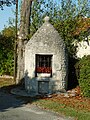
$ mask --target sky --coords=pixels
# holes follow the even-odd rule
[[[8,26],[8,22],[9,18],[15,18],[15,16],[13,10],[15,10],[15,5],[10,6],[12,7],[5,7],[4,5],[4,10],[1,10],[0,8],[0,31],[3,30],[4,26]]]

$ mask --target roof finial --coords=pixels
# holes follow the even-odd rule
[[[44,19],[45,22],[49,22],[49,18],[50,20],[49,16],[46,16]]]

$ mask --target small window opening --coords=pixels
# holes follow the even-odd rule
[[[50,74],[50,78],[52,75],[52,55],[40,55],[36,54],[36,76],[37,78],[37,73],[45,73]]]

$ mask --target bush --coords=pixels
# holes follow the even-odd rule
[[[5,57],[0,58],[0,75],[4,75],[5,74],[5,75],[13,75],[13,69],[14,69],[14,60],[13,59],[14,59],[14,55],[13,55],[13,52],[10,51],[5,55]],[[4,52],[3,52],[4,53]],[[6,58],[5,58],[6,57]]]
[[[0,75],[5,75],[3,74],[8,75],[13,75],[14,60],[14,47],[15,33],[15,28],[10,26],[8,28],[4,28],[4,31],[3,29],[1,33],[0,31]]]
[[[79,87],[80,85],[82,95],[86,97],[90,97],[90,55],[86,56],[85,56],[81,59],[80,60],[76,65],[76,69],[77,73],[76,71],[78,80],[79,84]]]

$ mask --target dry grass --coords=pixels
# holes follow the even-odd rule
[[[0,87],[8,86],[11,85],[15,84],[14,80],[11,78],[0,78]]]

